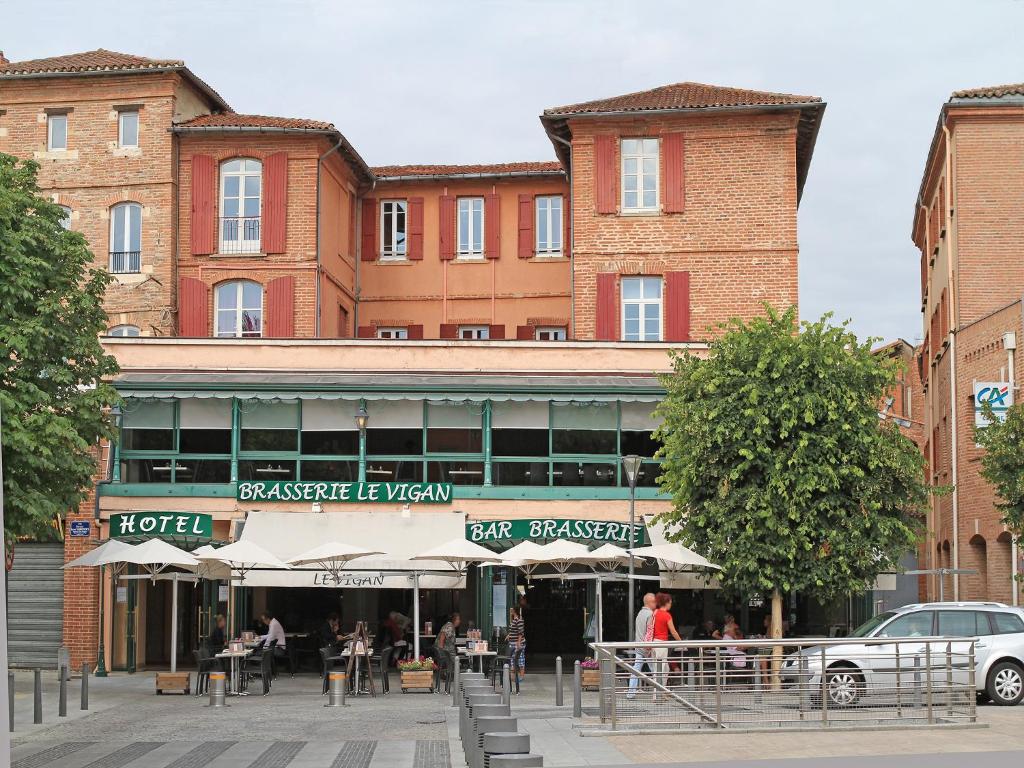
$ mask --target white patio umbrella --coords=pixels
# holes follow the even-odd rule
[[[247,540],[240,540],[225,546],[197,555],[197,559],[201,561],[218,561],[227,565],[233,571],[238,573],[239,580],[244,582],[245,574],[252,569],[262,567],[285,569],[291,569],[290,565],[258,545]]]
[[[712,563],[697,553],[678,543],[666,543],[644,547],[636,548],[627,551],[635,556],[658,560],[661,571],[676,572],[690,571],[698,569],[711,569],[720,570],[719,566]]]
[[[340,573],[351,560],[366,556],[387,554],[380,551],[366,549],[353,545],[331,541],[320,545],[312,549],[288,559],[287,562],[292,565],[318,565],[332,576],[336,584],[340,582]]]
[[[629,552],[625,549],[614,544],[606,543],[589,553],[590,563],[596,572],[598,566],[609,572],[614,572],[616,568],[629,562]],[[635,554],[633,559],[637,559]]]
[[[541,546],[531,555],[523,556],[519,558],[527,563],[550,565],[559,575],[564,576],[571,566],[577,564],[586,564],[592,561],[590,550],[586,545],[576,542],[560,539]]]
[[[120,551],[130,548],[130,545],[118,539],[108,539],[85,554],[63,565],[63,569],[74,567],[92,567],[109,564],[113,562],[110,558]]]
[[[218,551],[216,547],[208,544],[199,547],[192,551],[192,555],[198,559],[200,563],[192,569],[200,578],[211,580],[228,580],[231,576],[231,567],[219,561],[204,559],[203,556],[209,553]]]
[[[537,554],[543,547],[533,541],[525,540],[496,556],[502,565],[518,567],[529,580],[540,563],[531,561],[530,557]]]

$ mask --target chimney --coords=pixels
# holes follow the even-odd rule
[[[4,67],[10,63],[8,59],[5,56],[2,50],[0,50],[0,67]]]

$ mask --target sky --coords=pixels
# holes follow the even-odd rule
[[[96,0],[0,1],[0,48],[13,61],[101,48],[153,57],[183,59],[239,112],[312,118],[332,121],[370,164],[457,163],[555,159],[553,149],[537,118],[544,108],[686,81],[819,96],[828,102],[799,212],[801,317],[812,320],[830,311],[862,337],[921,339],[919,256],[909,236],[925,158],[942,104],[955,89],[1024,81],[1024,0],[753,1],[565,0],[371,0],[358,3],[322,0],[247,0],[242,4],[189,0],[127,3]]]

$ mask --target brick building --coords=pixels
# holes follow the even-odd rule
[[[962,599],[989,599],[1019,604],[1018,586],[1011,577],[1018,551],[996,508],[993,491],[980,477],[980,453],[973,439],[977,396],[989,398],[983,385],[994,382],[1016,400],[1022,369],[1015,347],[1022,334],[1024,265],[1019,256],[1019,241],[1024,232],[1024,169],[1010,160],[1024,143],[1024,84],[956,91],[942,108],[928,154],[913,219],[912,239],[921,252],[921,300],[924,340],[918,362],[925,393],[923,445],[931,479],[934,485],[951,487],[951,493],[934,498],[928,523],[927,568],[965,570],[975,573],[946,574],[941,586],[936,575],[929,580],[928,595]]]
[[[819,98],[686,83],[543,111],[540,122],[553,144],[555,160],[481,165],[370,166],[329,121],[237,114],[182,63],[97,51],[28,62],[0,62],[0,151],[41,161],[41,186],[69,208],[69,226],[86,234],[100,265],[118,274],[108,300],[112,329],[105,343],[122,365],[115,384],[125,399],[120,442],[102,455],[96,498],[68,518],[92,523],[91,539],[67,540],[68,560],[114,529],[133,530],[156,519],[199,521],[206,541],[259,535],[260,522],[282,512],[292,524],[267,541],[271,547],[323,519],[350,538],[382,532],[364,504],[333,496],[322,504],[251,497],[252,488],[370,486],[377,480],[404,493],[427,487],[442,494],[471,535],[499,549],[539,529],[589,542],[622,540],[629,490],[618,457],[630,453],[646,457],[637,482],[638,513],[655,514],[669,502],[658,492],[651,434],[672,347],[701,351],[714,324],[797,303],[797,212],[825,105]],[[318,588],[300,572],[254,576],[242,586],[196,590],[178,615],[180,656],[206,635],[213,612],[228,612],[236,630],[260,610],[299,611],[293,625],[341,604],[345,620],[407,605],[409,589]],[[70,569],[65,578],[66,600],[102,612],[107,666],[130,669],[167,662],[170,613],[167,583],[100,581],[95,569]],[[530,585],[534,652],[559,651],[559,642],[585,635],[595,613],[610,638],[625,625],[625,590],[608,588],[602,609],[591,583]],[[501,627],[508,602],[527,593],[510,568],[488,568],[464,578],[467,598],[439,588],[418,609],[437,615],[456,607],[481,627]],[[63,627],[73,664],[97,658],[97,623],[77,616]],[[694,584],[676,601],[692,615],[721,612],[721,597]],[[430,504],[390,504],[395,528],[429,519]],[[372,578],[407,578],[381,570]]]

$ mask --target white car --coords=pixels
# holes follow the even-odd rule
[[[904,681],[911,675],[915,660],[923,666],[926,652],[932,653],[933,675],[944,675],[946,647],[952,647],[954,680],[957,685],[966,685],[969,677],[966,661],[969,643],[955,642],[956,638],[975,638],[975,684],[979,697],[1006,706],[1018,704],[1024,697],[1024,610],[993,602],[945,602],[908,605],[878,614],[852,632],[850,638],[894,638],[903,641],[917,637],[954,638],[954,642],[900,643],[901,665]],[[805,670],[811,687],[820,686],[823,647],[829,705],[842,707],[855,705],[863,694],[875,689],[891,690],[895,680],[895,644],[862,644],[853,642],[836,645],[808,647],[787,657],[782,672],[788,683],[796,682],[801,656],[806,657]]]

